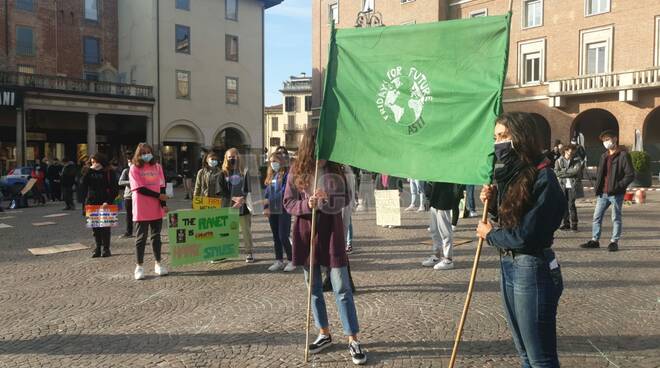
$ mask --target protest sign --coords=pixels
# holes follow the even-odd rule
[[[193,209],[195,210],[215,208],[221,208],[221,199],[217,198],[198,196],[193,196]]]
[[[116,205],[108,205],[104,206],[100,205],[85,205],[85,212],[87,219],[87,227],[90,228],[115,227],[119,225],[118,218],[118,214],[119,210]]]
[[[24,195],[30,191],[35,184],[37,180],[33,178],[30,178],[20,193],[23,195]]]
[[[224,258],[236,258],[239,254],[239,244],[238,240],[239,222],[238,210],[230,208],[212,208],[199,210],[181,210],[168,213],[168,233],[170,253],[170,263],[172,267]]]
[[[399,190],[375,190],[376,212],[376,221],[378,226],[401,226],[400,203]]]

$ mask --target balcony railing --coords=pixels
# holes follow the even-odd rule
[[[649,69],[593,75],[562,79],[549,82],[549,94],[552,96],[559,96],[585,94],[601,93],[654,87],[660,87],[660,67]]]
[[[285,130],[290,131],[302,131],[306,129],[307,127],[307,125],[306,124],[298,123],[289,123],[285,124]]]
[[[25,87],[54,91],[88,94],[116,97],[148,99],[153,99],[153,87],[140,85],[116,83],[112,82],[87,80],[65,77],[30,74],[15,72],[0,71],[0,85],[10,86]]]

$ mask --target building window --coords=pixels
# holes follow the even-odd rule
[[[527,85],[535,85],[544,82],[545,78],[544,69],[545,71],[545,39],[538,40],[532,40],[519,43],[518,50],[518,63],[519,67],[518,76],[519,84],[524,86]]]
[[[225,9],[226,19],[237,21],[238,19],[238,0],[225,0]]]
[[[92,71],[85,71],[83,76],[84,80],[94,81],[98,81],[99,79],[99,73]]]
[[[18,64],[17,66],[17,70],[19,73],[30,74],[35,74],[35,67],[31,65]]]
[[[180,53],[190,54],[190,27],[176,24],[175,27],[175,52]]]
[[[339,20],[339,15],[338,2],[334,3],[329,5],[329,20],[335,21],[333,22],[336,24],[338,24]]]
[[[472,18],[483,17],[488,15],[487,9],[478,9],[480,10],[476,10],[469,13],[469,17]]]
[[[175,3],[175,5],[176,9],[189,11],[190,9],[190,0],[176,0]]]
[[[400,3],[403,4],[409,3],[414,1],[416,0],[400,0]]]
[[[20,26],[16,28],[16,51],[17,55],[24,56],[34,56],[35,54],[33,29],[29,27],[24,27]]]
[[[375,0],[363,0],[363,6],[362,11],[366,12],[373,11],[375,8]]]
[[[610,11],[610,0],[585,0],[585,15],[588,16],[606,13]]]
[[[580,34],[580,73],[583,75],[607,73],[611,72],[612,63],[613,39],[613,26],[581,31]]]
[[[304,97],[305,99],[305,111],[307,111],[307,112],[312,110],[312,96],[308,96],[310,95]]]
[[[231,104],[238,104],[238,78],[230,77],[226,77],[226,103]]]
[[[99,18],[98,5],[98,0],[85,0],[84,3],[85,7],[84,12],[86,21],[87,20],[93,21],[97,22]]]
[[[100,54],[99,39],[92,37],[83,37],[84,64],[100,64]]]
[[[523,57],[524,64],[523,67],[523,84],[541,83],[540,76],[541,52],[532,52],[534,53],[524,54]]]
[[[34,9],[34,0],[17,0],[16,4],[16,8],[22,10],[29,11],[33,11]]]
[[[272,147],[276,147],[280,146],[280,138],[278,137],[274,137],[270,138],[270,146]]]
[[[239,53],[238,36],[230,35],[226,35],[225,40],[225,48],[226,60],[238,62],[239,60]]]
[[[278,117],[272,117],[271,122],[271,130],[274,131],[278,131]]]
[[[296,108],[296,97],[294,96],[286,96],[285,99],[285,112],[295,112]]]
[[[598,42],[600,43],[587,44],[586,63],[586,74],[599,74],[608,72],[607,47],[607,42]]]
[[[537,27],[542,25],[543,19],[543,0],[524,0],[524,28]]]
[[[190,99],[190,71],[176,70],[176,99]]]
[[[295,128],[295,115],[289,115],[288,118],[288,129],[290,130],[294,130]]]

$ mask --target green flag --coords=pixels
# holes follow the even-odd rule
[[[502,112],[502,90],[507,64],[510,14],[462,20],[456,20],[425,24],[357,29],[332,30],[323,102],[318,132],[318,157],[380,173],[423,180],[468,184],[481,184],[490,182],[493,164],[493,132],[495,119]]]

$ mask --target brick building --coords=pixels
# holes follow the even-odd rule
[[[608,128],[619,131],[621,143],[630,147],[643,144],[643,148],[651,154],[654,173],[660,170],[660,53],[660,1],[654,0],[513,0],[509,62],[504,90],[504,111],[524,111],[534,113],[547,147],[555,138],[565,142],[581,134],[588,153],[589,164],[593,166],[604,149],[598,140],[599,133]],[[323,73],[327,60],[330,18],[338,28],[355,26],[358,13],[365,10],[366,18],[377,13],[385,26],[401,25],[501,14],[507,12],[508,0],[321,0],[313,2],[313,96],[314,116],[318,118],[318,109],[321,103]]]
[[[15,96],[0,107],[0,172],[4,173],[16,165],[28,165],[43,157],[77,160],[98,150],[118,158],[122,153],[150,136],[153,105],[152,87],[121,83],[126,78],[118,73],[118,19],[117,0],[65,0],[49,1],[27,0],[9,0],[0,5],[0,19],[3,24],[0,28],[0,95]]]

